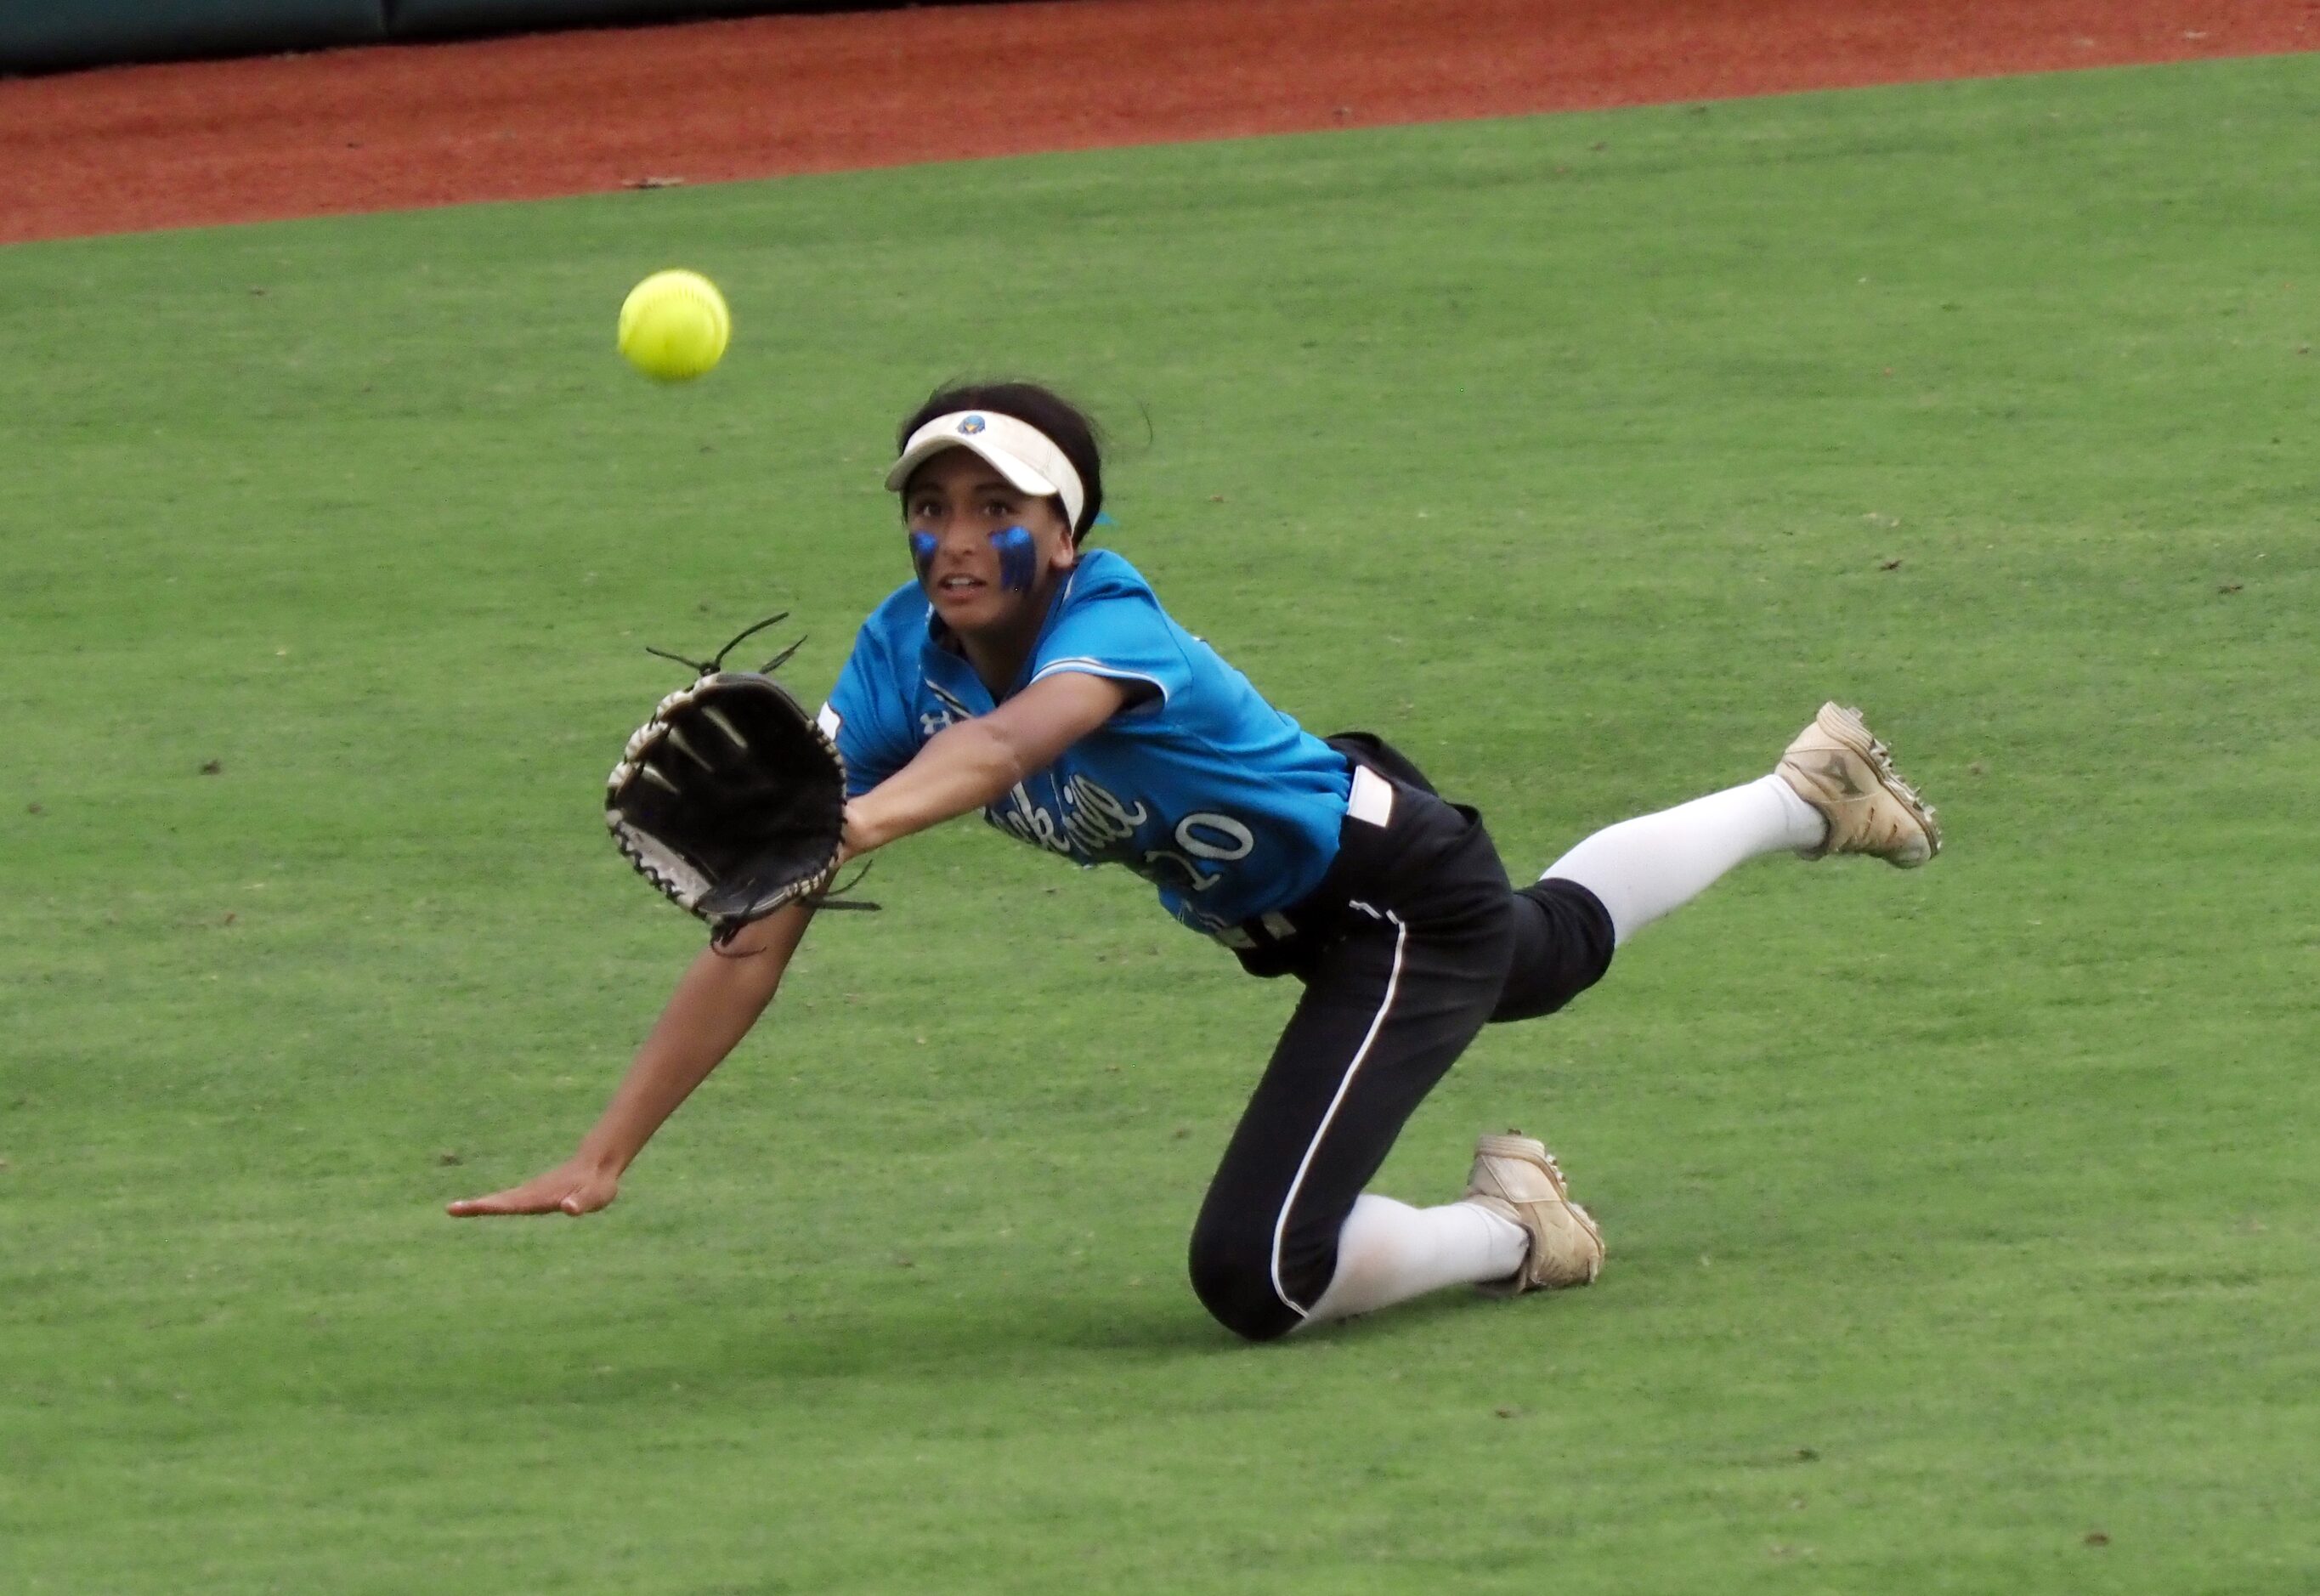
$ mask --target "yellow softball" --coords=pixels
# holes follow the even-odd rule
[[[639,283],[629,294],[620,311],[617,342],[621,353],[647,376],[666,382],[691,380],[714,368],[726,349],[730,335],[730,313],[722,295],[709,279],[691,270],[673,269],[657,272]]]

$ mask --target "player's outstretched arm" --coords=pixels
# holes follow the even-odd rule
[[[903,768],[847,805],[844,845],[851,857],[992,803],[1059,757],[1073,743],[1095,730],[1129,702],[1132,684],[1071,670],[1039,680],[987,714],[955,723],[929,740]]]
[[[613,1202],[621,1175],[659,1127],[748,1032],[771,1000],[812,915],[810,905],[793,904],[743,929],[724,949],[706,949],[692,963],[598,1120],[569,1160],[522,1183],[490,1195],[452,1202],[447,1211],[453,1218],[560,1213],[576,1217],[603,1208]]]

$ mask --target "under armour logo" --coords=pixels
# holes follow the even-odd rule
[[[1861,797],[1864,791],[1854,781],[1848,763],[1838,756],[1832,754],[1825,760],[1821,774],[1839,787],[1846,797]]]

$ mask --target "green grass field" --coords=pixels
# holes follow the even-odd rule
[[[2320,56],[1090,155],[0,249],[0,413],[6,414],[0,782],[0,1592],[2266,1592],[2320,1589],[2320,1078],[2315,1072],[2320,757]],[[1126,875],[1077,875],[965,821],[894,851],[873,879],[888,911],[817,927],[775,1012],[588,1222],[453,1224],[440,1205],[556,1162],[585,1127],[700,937],[616,859],[596,796],[622,738],[678,673],[639,645],[694,650],[784,605],[811,638],[790,674],[819,693],[868,605],[908,572],[879,476],[895,420],[940,378],[993,368],[1052,376],[1112,422],[1114,542],[1192,625],[1310,726],[1382,730],[1484,811],[1518,872],[1604,822],[1760,774],[1824,695],[1861,702],[1946,815],[1950,850],[1928,871],[1760,864],[1625,950],[1610,981],[1557,1020],[1488,1032],[1406,1134],[1383,1185],[1420,1202],[1454,1197],[1478,1129],[1545,1131],[1614,1244],[1597,1289],[1503,1305],[1451,1296],[1275,1347],[1243,1348],[1210,1324],[1181,1278],[1197,1197],[1290,996],[1165,921]],[[637,277],[680,262],[721,281],[739,327],[727,366],[691,389],[655,390],[612,354],[612,312]]]

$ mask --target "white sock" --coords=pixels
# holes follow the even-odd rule
[[[1660,812],[1622,821],[1588,837],[1551,866],[1541,876],[1567,878],[1589,889],[1609,911],[1617,942],[1623,943],[1637,929],[1687,902],[1738,864],[1764,855],[1816,847],[1826,839],[1827,821],[1782,778],[1773,774],[1745,785],[1717,793]]]
[[[1367,1192],[1358,1198],[1339,1235],[1337,1262],[1331,1282],[1304,1322],[1310,1325],[1364,1313],[1451,1285],[1505,1279],[1521,1266],[1528,1249],[1527,1233],[1518,1224],[1469,1202],[1422,1209]]]

